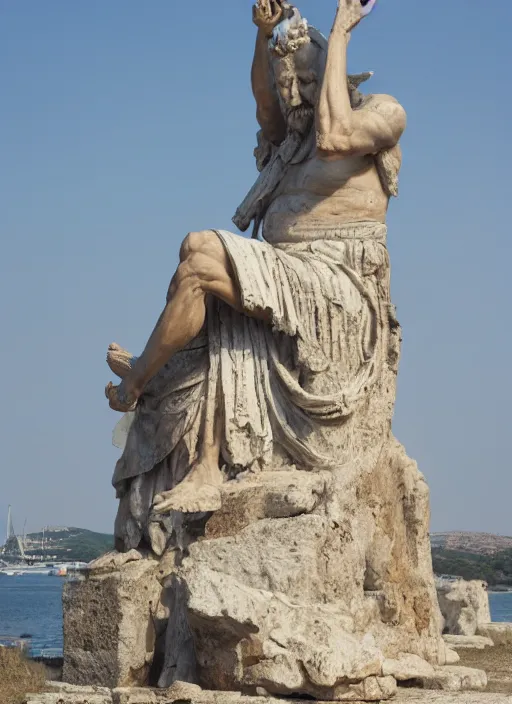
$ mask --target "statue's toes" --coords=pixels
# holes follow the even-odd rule
[[[197,487],[188,484],[186,487],[178,487],[174,490],[170,492],[164,492],[160,495],[155,496],[153,511],[157,514],[169,513],[171,511],[186,513],[203,513],[216,511],[220,509],[222,505],[221,494],[218,488],[211,485],[204,485]]]

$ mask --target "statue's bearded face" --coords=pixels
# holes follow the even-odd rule
[[[314,119],[315,111],[324,65],[322,53],[314,44],[310,43],[291,55],[274,60],[274,72],[276,85],[280,98],[284,116],[290,129],[299,131],[304,134],[309,131]]]

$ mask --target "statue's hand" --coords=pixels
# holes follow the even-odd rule
[[[281,21],[283,14],[283,9],[280,0],[257,0],[256,4],[253,7],[253,22],[266,36],[271,37],[273,31],[276,25]]]
[[[137,399],[136,395],[125,388],[124,382],[115,387],[110,381],[105,388],[105,394],[109,402],[109,406],[113,410],[126,413],[127,412],[135,410],[137,403]]]
[[[335,27],[343,30],[349,32],[366,16],[373,10],[377,0],[338,0],[338,9],[335,23]]]

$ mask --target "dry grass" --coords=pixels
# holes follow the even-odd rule
[[[44,687],[46,678],[46,674],[44,666],[30,661],[17,649],[5,648],[0,648],[0,704],[21,704],[24,698],[27,693],[38,692],[42,691]]]

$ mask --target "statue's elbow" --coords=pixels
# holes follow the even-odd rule
[[[317,150],[319,157],[325,160],[348,157],[355,153],[355,145],[353,140],[350,135],[346,134],[317,132],[316,142]]]

